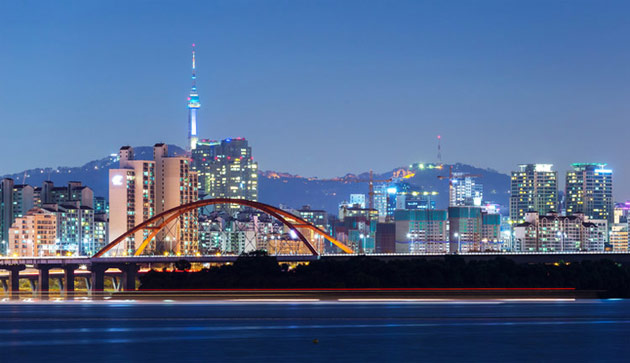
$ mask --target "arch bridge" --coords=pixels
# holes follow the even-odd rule
[[[140,256],[145,251],[152,241],[156,241],[159,236],[167,233],[169,228],[173,227],[179,218],[197,218],[197,213],[200,208],[219,205],[236,205],[251,208],[265,213],[274,218],[287,228],[292,239],[300,242],[313,256],[318,256],[319,252],[304,234],[304,231],[309,231],[311,236],[317,236],[321,239],[325,239],[345,253],[350,254],[355,253],[352,249],[307,221],[284,210],[267,204],[243,199],[221,198],[215,198],[196,201],[178,206],[158,214],[134,227],[121,235],[96,253],[93,257],[102,257],[111,251],[117,251],[129,241],[133,241],[136,236],[142,236],[143,240],[139,245],[135,246],[133,256]]]

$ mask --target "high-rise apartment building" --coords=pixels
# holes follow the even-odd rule
[[[463,206],[465,207],[448,207],[450,252],[464,252],[475,251],[480,252],[501,250],[501,223],[499,214],[490,214],[486,213],[479,207]]]
[[[9,230],[9,247],[8,254],[15,256],[54,256],[58,254],[57,241],[57,232],[56,213],[40,208],[32,208],[23,216],[16,218],[12,226]]]
[[[449,249],[448,242],[448,225],[447,212],[444,210],[420,209],[422,210],[399,210],[395,211],[395,220],[396,246],[395,251],[401,253],[447,253]]]
[[[57,204],[80,202],[81,206],[92,208],[94,207],[94,194],[91,188],[83,185],[78,181],[70,181],[67,186],[55,186],[52,181],[46,181],[41,185],[43,186],[34,188],[34,197],[36,206],[40,207],[46,204]]]
[[[29,210],[33,208],[34,202],[34,189],[28,185],[16,185],[12,179],[7,178],[0,181],[0,233],[1,231],[0,253],[7,254],[9,239],[9,230],[16,218],[24,216]]]
[[[193,170],[198,173],[200,194],[208,198],[223,198],[244,199],[254,201],[258,201],[258,164],[253,160],[252,149],[245,138],[228,138],[220,142],[205,140],[198,141],[196,148],[192,151],[193,163]],[[234,213],[241,208],[236,205],[224,206],[224,209]]]
[[[557,210],[558,191],[557,178],[557,172],[552,170],[552,164],[521,164],[518,171],[513,171],[511,175],[510,220],[514,223],[519,223],[523,221],[527,212],[534,211],[542,215],[553,212]]]
[[[109,236],[110,242],[142,222],[156,215],[155,174],[155,161],[141,160],[135,160],[133,148],[129,146],[123,146],[119,152],[119,169],[109,169],[109,200],[110,206],[109,229]],[[115,253],[119,255],[133,253],[148,235],[147,231],[139,231],[127,239]]]
[[[80,201],[74,201],[61,204],[46,204],[41,208],[56,215],[57,239],[57,249],[59,254],[64,255],[70,254],[71,255],[90,256],[97,252],[107,244],[107,221],[103,215],[98,216],[92,208],[81,205]]]
[[[550,213],[546,215],[540,215],[536,212],[528,212],[525,216],[525,221],[514,226],[514,233],[516,241],[516,249],[525,252],[594,251],[603,251],[607,238],[607,224],[605,220],[592,220],[580,213],[569,216],[561,216],[556,213]]]
[[[618,252],[629,252],[629,244],[628,223],[626,222],[624,223],[615,223],[610,226],[609,237],[609,243],[613,251]]]
[[[191,160],[187,157],[169,157],[167,144],[159,143],[154,146],[156,213],[160,213],[181,205],[197,201],[198,197],[198,182],[197,173],[191,170]],[[165,227],[163,231],[158,234],[156,246],[159,252],[164,252],[186,254],[195,254],[198,250],[198,214],[197,209],[182,215]]]
[[[568,171],[566,175],[566,191],[565,195],[567,216],[576,213],[581,213],[592,219],[604,219],[612,224],[614,215],[613,210],[612,187],[612,170],[606,168],[606,164],[586,163],[576,163],[572,165],[573,170]]]
[[[110,170],[110,208],[109,237],[112,241],[135,226],[159,213],[197,200],[197,174],[190,170],[191,161],[186,157],[169,157],[167,145],[160,143],[154,146],[154,161],[134,160],[133,148],[127,146],[120,148],[120,168]],[[148,246],[147,250],[157,253],[174,253],[181,254],[196,253],[198,246],[198,230],[197,211],[191,211],[180,216],[168,224]],[[138,231],[127,240],[123,250],[115,253],[133,253],[148,236],[149,231]]]

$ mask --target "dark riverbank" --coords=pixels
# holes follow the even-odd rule
[[[588,261],[567,264],[561,261],[554,264],[517,264],[505,257],[487,261],[476,261],[466,262],[456,256],[447,256],[441,261],[413,260],[401,260],[385,262],[367,257],[358,257],[343,261],[320,260],[291,269],[286,265],[279,265],[274,257],[257,254],[240,257],[233,265],[225,265],[195,272],[177,271],[152,271],[141,277],[141,290],[229,289],[331,289],[382,288],[425,288],[429,289],[476,288],[573,288],[577,291],[597,291],[597,297],[630,297],[630,267],[608,260]],[[180,266],[187,267],[185,261]]]

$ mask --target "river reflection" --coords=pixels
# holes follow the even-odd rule
[[[380,361],[538,361],[543,360],[566,361],[625,361],[630,352],[627,343],[630,339],[630,302],[623,300],[595,300],[519,302],[500,300],[480,300],[338,302],[289,301],[259,302],[192,301],[182,302],[166,299],[160,302],[113,298],[109,296],[75,296],[69,300],[50,296],[48,301],[32,297],[23,297],[19,300],[4,300],[0,305],[0,350],[3,362],[5,358],[23,361],[189,361]]]

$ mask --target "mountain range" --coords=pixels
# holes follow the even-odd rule
[[[348,200],[351,193],[368,194],[369,171],[359,174],[348,174],[342,177],[327,179],[307,177],[274,171],[259,171],[259,201],[276,206],[281,204],[293,208],[300,208],[305,205],[310,205],[314,209],[323,209],[337,215],[339,203]],[[117,155],[115,154],[75,167],[55,167],[37,168],[3,176],[15,180],[16,184],[29,184],[37,187],[47,180],[51,180],[57,185],[63,185],[70,181],[80,181],[94,190],[94,195],[108,197],[108,169],[118,167]],[[448,180],[438,178],[438,176],[448,176],[450,164],[440,168],[413,168],[414,174],[409,174],[410,167],[396,167],[389,171],[373,174],[373,180],[388,180],[394,175],[407,175],[403,181],[428,192],[439,192],[435,199],[437,208],[446,208],[448,204]],[[484,199],[502,205],[504,213],[509,200],[510,176],[491,169],[485,169],[459,163],[453,164],[453,171],[482,175],[477,181],[483,185]],[[153,148],[148,146],[134,147],[136,160],[152,160]],[[175,145],[169,145],[169,154],[173,156],[186,154],[184,150]]]

